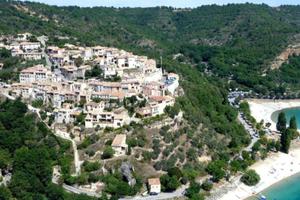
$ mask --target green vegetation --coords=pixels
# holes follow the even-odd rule
[[[100,169],[101,166],[99,162],[91,162],[85,161],[83,164],[84,171],[89,172],[95,171],[99,169]]]
[[[254,156],[243,153],[244,161],[229,158],[237,156],[244,147],[249,144],[250,138],[241,125],[236,121],[237,111],[228,105],[227,98],[227,92],[229,88],[251,89],[260,96],[271,97],[284,97],[296,95],[299,80],[297,80],[299,57],[293,57],[279,69],[269,70],[269,63],[285,48],[294,41],[294,36],[299,33],[300,20],[299,6],[282,6],[278,8],[273,8],[266,5],[241,4],[221,6],[213,5],[200,7],[189,11],[177,10],[167,7],[145,8],[103,8],[57,7],[36,3],[15,2],[0,0],[0,34],[14,34],[24,32],[31,32],[37,35],[44,34],[49,36],[49,44],[61,46],[65,43],[71,43],[86,46],[96,45],[111,46],[131,51],[139,55],[146,55],[157,60],[163,56],[163,67],[168,71],[178,73],[181,79],[180,83],[185,95],[177,98],[174,108],[166,108],[167,115],[174,117],[181,109],[187,122],[184,128],[174,133],[170,131],[162,131],[163,142],[169,144],[166,149],[162,151],[160,142],[153,142],[152,146],[154,150],[151,160],[157,158],[161,151],[165,159],[155,163],[155,168],[167,171],[170,167],[175,165],[178,159],[185,165],[181,166],[183,174],[191,180],[200,175],[208,173],[213,176],[214,181],[219,181],[230,173],[245,169],[255,160]],[[0,79],[6,81],[10,79],[17,80],[17,73],[23,66],[19,67],[20,62],[12,59],[7,52],[3,52],[3,59],[8,59],[12,63],[7,69],[1,70]],[[260,152],[263,156],[270,150],[278,150],[280,145],[276,142],[263,139],[253,146],[254,153]],[[179,181],[175,176],[165,175],[162,180],[165,190],[172,190],[178,186]],[[139,105],[133,97],[125,101],[126,107],[132,115]],[[179,141],[180,135],[186,137],[185,143],[190,144],[188,149],[177,149],[171,144]],[[138,140],[137,135],[129,139],[130,147],[147,145],[144,139]],[[67,167],[71,160],[66,155],[58,159],[66,174],[70,173]],[[214,160],[205,167],[197,158],[203,155],[209,155]],[[246,103],[242,103],[240,108],[250,122],[254,121],[250,116],[249,107]],[[101,77],[99,70],[95,68],[86,73],[87,77]],[[78,147],[83,149],[95,142],[94,138],[88,138]],[[36,13],[31,15],[11,5],[22,5]],[[143,120],[143,124],[149,124],[154,121],[163,119],[162,115],[151,119]],[[115,174],[108,178],[106,183],[116,183]],[[114,188],[112,184],[107,192],[117,194],[118,187]],[[112,151],[107,147],[107,157],[111,157]],[[12,155],[11,146],[3,147]],[[81,114],[77,121],[79,125],[83,123]],[[71,39],[59,39],[59,36],[67,36]],[[120,77],[116,76],[111,79],[117,82]],[[177,59],[172,59],[175,54],[181,54]],[[31,144],[31,140],[24,140],[26,145]],[[20,137],[10,139],[17,143]],[[49,20],[42,20],[39,16],[43,16]],[[78,58],[77,67],[82,62]],[[148,160],[151,156],[145,154]],[[65,179],[71,178],[65,175]],[[6,163],[10,164],[9,158]],[[167,157],[169,153],[173,155]]]
[[[297,130],[297,126],[296,117],[294,116],[290,119],[289,128],[292,129]]]
[[[241,181],[245,184],[249,186],[252,186],[257,184],[260,180],[260,176],[253,170],[247,170],[243,175],[241,178]]]
[[[251,116],[250,108],[248,102],[246,101],[244,101],[240,103],[239,107],[240,111],[244,114],[247,120],[249,120],[254,126],[256,123],[256,122],[255,118]]]
[[[67,42],[72,43],[78,42],[87,45],[95,45],[112,46],[134,51],[136,53],[158,58],[162,54],[165,60],[172,59],[172,55],[182,53],[176,61],[180,63],[187,63],[195,65],[198,70],[203,72],[207,69],[215,76],[222,79],[230,77],[233,81],[229,84],[233,86],[248,87],[261,94],[282,95],[288,91],[287,85],[294,84],[299,70],[293,65],[286,64],[282,69],[274,70],[269,70],[269,64],[274,58],[278,54],[294,40],[293,36],[299,33],[299,16],[299,6],[280,6],[280,8],[273,8],[266,5],[241,4],[222,6],[213,5],[200,7],[189,11],[177,11],[169,7],[143,8],[128,8],[120,9],[99,7],[95,8],[66,7],[62,8],[33,3],[23,3],[29,10],[33,10],[36,14],[31,16],[26,13],[18,10],[5,0],[0,0],[2,17],[0,32],[5,34],[23,32],[33,32],[50,36],[50,43],[60,46]],[[69,36],[69,40],[64,39],[60,40],[57,36]],[[50,20],[43,20],[38,16],[43,16]],[[267,76],[261,76],[264,72]]]
[[[294,133],[292,129],[288,129],[281,131],[281,135],[280,139],[281,143],[281,151],[288,154],[289,152],[290,144],[293,137]]]
[[[204,200],[204,196],[199,193],[200,192],[200,188],[201,188],[200,184],[196,183],[197,182],[193,182],[189,185],[191,186],[186,190],[185,196],[189,198],[189,199],[196,200]]]
[[[287,123],[286,119],[285,114],[284,112],[280,112],[278,116],[278,118],[276,126],[277,130],[281,132],[285,130],[287,125]]]
[[[289,150],[291,142],[292,139],[297,137],[298,133],[297,132],[296,118],[294,117],[293,116],[290,120],[290,125],[287,129],[287,123],[286,118],[284,112],[280,112],[278,117],[278,121],[276,125],[277,130],[280,131],[281,137],[280,136],[281,150],[282,152],[287,153],[289,152]]]
[[[168,173],[160,177],[161,182],[162,186],[162,191],[170,192],[176,190],[181,184],[180,180],[181,180],[183,175],[180,169],[176,167],[173,167],[168,170]]]
[[[223,178],[224,178],[226,174],[225,173],[224,168],[226,165],[224,161],[220,160],[218,160],[211,162],[207,167],[208,174],[209,173],[213,176],[213,180],[216,182],[217,182]]]
[[[273,81],[281,84],[284,90],[285,88],[287,92],[292,91],[294,91],[297,93],[290,95],[291,98],[299,97],[297,96],[300,94],[295,91],[299,90],[300,86],[300,82],[298,77],[300,76],[300,72],[299,68],[300,62],[300,56],[292,56],[287,60],[289,61],[285,63],[277,70],[271,71],[268,78],[269,79],[273,80]]]
[[[99,136],[94,134],[93,134],[89,136],[85,137],[87,138],[84,138],[83,142],[79,145],[78,144],[78,149],[82,149],[86,148],[90,145],[93,144],[99,140]]]
[[[210,191],[212,189],[213,185],[213,183],[211,181],[207,180],[206,181],[202,183],[201,188],[206,191]]]
[[[85,77],[86,79],[93,78],[103,78],[103,72],[99,66],[94,66],[91,70],[87,70],[85,73]]]
[[[109,174],[101,178],[104,183],[106,184],[105,191],[106,192],[112,195],[111,199],[118,199],[119,197],[126,196],[132,196],[136,194],[140,189],[142,185],[141,186],[141,182],[139,178],[136,178],[137,181],[135,185],[133,186],[129,186],[129,184],[125,181],[123,176],[119,173],[115,173],[113,174]]]
[[[103,159],[107,159],[112,158],[115,152],[114,151],[111,146],[106,146],[102,154],[101,158]]]
[[[180,109],[180,108],[176,103],[175,106],[167,106],[164,111],[169,117],[173,118],[179,113]]]
[[[12,55],[10,51],[3,48],[0,48],[0,63],[4,64],[3,65],[3,67],[0,71],[0,81],[7,82],[12,80],[14,81],[18,81],[18,75],[19,71],[23,69],[37,64],[41,64],[45,62],[42,60],[33,61],[29,61],[23,62],[24,61],[19,58],[10,56]],[[0,3],[1,5],[1,0]],[[1,34],[1,30],[0,32]]]
[[[60,199],[65,199],[69,200],[74,199],[78,200],[93,199],[82,195],[75,195],[64,192],[62,188],[51,183],[52,166],[59,164],[64,168],[62,161],[67,155],[70,145],[68,142],[56,138],[47,128],[44,123],[38,121],[35,115],[27,112],[27,107],[19,99],[15,101],[6,100],[0,104],[1,113],[0,114],[0,164],[1,169],[12,169],[12,178],[7,188],[0,187],[0,199],[10,199],[11,197],[22,200],[29,199],[47,199],[51,200]],[[70,168],[70,162],[68,164],[67,168]]]
[[[36,108],[41,108],[43,105],[43,100],[39,99],[32,101],[32,106]]]

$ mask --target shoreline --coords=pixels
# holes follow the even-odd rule
[[[269,123],[272,125],[268,128],[272,131],[277,131],[276,128],[276,124],[274,120],[272,118],[273,113],[274,113],[281,110],[300,107],[300,99],[282,100],[278,100],[258,99],[246,99],[244,100],[248,102],[250,109],[251,115],[255,118],[258,123],[262,120],[264,121],[264,124]]]
[[[215,200],[213,199],[224,200],[245,200],[260,194],[260,193],[273,185],[299,173],[300,173],[300,141],[298,141],[293,143],[292,147],[289,154],[285,154],[280,152],[276,153],[272,153],[264,160],[260,160],[248,168],[253,169],[260,175],[261,180],[257,185],[253,186],[248,186],[244,184],[239,180],[241,176],[236,177],[229,183],[221,186],[212,191],[212,196],[208,197],[209,200]]]
[[[260,193],[264,195],[266,194],[262,193],[270,188],[274,187],[275,185],[284,183],[286,181],[292,177],[297,176],[299,176],[300,174],[300,172],[298,172],[296,173],[291,175],[287,177],[282,179],[283,180],[279,180],[279,181],[274,183],[268,187],[264,189],[260,192]],[[243,200],[254,200],[255,196],[253,195]]]

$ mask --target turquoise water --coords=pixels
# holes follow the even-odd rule
[[[279,111],[274,112],[271,117],[274,122],[277,122],[278,115],[280,112],[284,112],[286,116],[287,121],[288,125],[290,120],[294,115],[296,117],[297,123],[297,128],[300,129],[300,108],[298,107],[296,108],[290,108]]]
[[[267,200],[300,200],[300,174],[296,174],[296,175],[290,177],[280,182],[273,185],[267,189],[261,192],[261,193],[267,197]]]

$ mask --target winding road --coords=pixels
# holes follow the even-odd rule
[[[246,121],[242,116],[241,112],[238,113],[238,118],[239,122],[243,125],[245,129],[249,134],[251,138],[251,142],[244,150],[249,152],[252,151],[252,148],[256,142],[260,139],[258,135],[256,134],[256,130],[246,122]]]
[[[188,185],[185,185],[170,193],[165,193],[163,192],[157,195],[151,196],[138,196],[125,198],[121,198],[118,200],[163,200],[175,198],[184,196],[184,192],[188,187]],[[72,142],[72,145],[74,153],[75,174],[76,176],[80,175],[82,161],[80,161],[77,146],[75,141],[71,138],[69,134],[60,130],[54,130],[52,129],[54,133],[56,136],[61,138]],[[63,188],[67,191],[78,194],[85,194],[89,196],[96,197],[100,197],[101,195],[97,193],[85,190],[75,187],[69,185],[63,184]],[[28,109],[33,112],[37,113],[38,117],[41,119],[39,113],[40,109],[32,107],[31,105],[27,105]],[[16,98],[7,94],[8,93],[0,92],[9,99],[14,100]],[[49,130],[51,128],[46,124],[48,126]]]
[[[82,162],[81,160],[80,162],[79,155],[76,142],[72,139],[71,139],[69,134],[65,132],[59,130],[55,130],[54,133],[57,136],[64,139],[71,141],[73,149],[74,155],[75,172],[76,177],[77,176],[80,175],[81,170],[81,166]]]

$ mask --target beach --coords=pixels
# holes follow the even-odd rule
[[[241,175],[237,175],[228,182],[221,183],[212,191],[212,195],[207,199],[212,200],[242,200],[247,199],[252,196],[259,195],[264,190],[268,188],[274,184],[279,182],[287,178],[300,172],[300,140],[292,141],[291,149],[289,154],[285,154],[280,152],[276,153],[270,153],[266,159],[258,161],[249,168],[254,170],[260,175],[261,181],[256,185],[251,187],[244,184],[240,182]],[[300,107],[300,99],[294,100],[276,100],[254,99],[245,99],[249,104],[251,115],[255,118],[258,123],[263,120],[265,124],[269,122],[272,125],[268,128],[272,131],[276,131],[276,124],[272,116],[274,112],[289,108],[293,108]]]
[[[272,119],[271,117],[274,112],[285,109],[290,108],[300,107],[300,99],[290,100],[276,100],[256,99],[247,99],[245,100],[249,103],[251,114],[256,120],[259,123],[262,119],[264,122],[264,124],[269,123],[267,122],[271,123],[271,125],[269,129],[272,131],[276,131],[276,124]]]
[[[261,191],[284,179],[296,174],[300,172],[300,141],[293,142],[289,155],[280,152],[276,153],[272,153],[264,160],[260,160],[250,167],[250,169],[254,169],[260,176],[261,180],[257,185],[251,187],[244,184],[240,182],[240,176],[235,177],[228,184],[223,184],[212,191],[212,196],[207,198],[210,200],[216,199],[221,200],[243,200],[255,195],[259,195]]]

